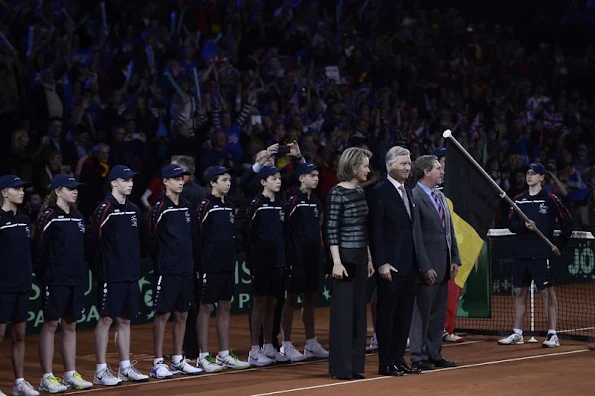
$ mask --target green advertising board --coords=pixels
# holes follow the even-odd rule
[[[236,261],[234,294],[232,301],[232,313],[246,313],[250,311],[251,297],[251,282],[250,273],[246,265],[243,255],[238,255]],[[154,316],[153,305],[153,266],[151,260],[141,260],[141,267],[142,276],[138,283],[141,295],[141,300],[137,317],[132,321],[135,323],[144,323],[151,322]],[[83,316],[78,322],[77,328],[93,328],[99,318],[99,312],[96,304],[97,300],[96,288],[91,271],[89,270],[85,290],[85,302]],[[27,333],[39,332],[43,323],[42,299],[43,293],[34,274],[34,280],[30,296]],[[317,300],[318,306],[326,306],[330,305],[331,278],[327,275],[321,275],[320,283],[322,287]]]
[[[490,230],[487,241],[482,248],[475,269],[471,272],[463,291],[458,309],[458,316],[464,318],[490,318],[492,313],[493,296],[513,296],[512,271],[511,245],[514,241],[514,235],[507,230]],[[554,281],[558,285],[569,285],[594,282],[595,278],[595,240],[590,233],[574,232],[569,244],[563,251],[561,256],[552,259],[552,269]],[[251,308],[251,277],[243,256],[238,254],[235,272],[235,288],[232,304],[232,313],[247,313]],[[152,321],[154,314],[152,307],[153,267],[149,260],[142,260],[141,265],[141,278],[138,283],[142,298],[139,312],[133,323],[146,323]],[[99,318],[96,302],[96,290],[92,275],[89,270],[85,290],[85,310],[78,324],[78,328],[93,328]],[[31,289],[28,322],[28,333],[39,332],[43,323],[42,301],[43,293],[34,275],[34,282]],[[317,305],[322,307],[330,305],[331,289],[331,278],[327,275],[321,275],[320,283],[321,289],[318,298]]]

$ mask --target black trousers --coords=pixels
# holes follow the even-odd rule
[[[355,277],[351,280],[339,280],[333,279],[330,315],[330,342],[329,375],[337,377],[350,377],[354,374],[364,374],[367,328],[366,319],[366,295],[367,263],[359,262],[355,270]]]
[[[378,342],[379,352],[379,364],[381,368],[390,365],[404,363],[404,355],[411,324],[415,298],[416,282],[416,271],[413,267],[406,276],[396,276],[392,273],[392,280],[383,280],[377,273],[377,315],[376,334]]]

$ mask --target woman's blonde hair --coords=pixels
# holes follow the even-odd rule
[[[372,152],[368,150],[357,147],[353,147],[345,150],[340,157],[339,162],[337,168],[337,176],[339,181],[351,181],[355,176],[355,171],[363,162],[366,157],[369,159],[372,157]]]
[[[23,136],[28,135],[28,133],[26,130],[22,129],[17,129],[19,130],[14,131],[12,137],[12,149],[18,149],[17,145],[19,144],[20,140]]]
[[[52,190],[46,197],[43,202],[39,211],[38,215],[38,219],[40,218],[50,205],[55,205],[57,202],[57,195],[56,190]]]

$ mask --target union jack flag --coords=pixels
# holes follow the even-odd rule
[[[543,126],[545,130],[558,129],[562,128],[563,124],[564,118],[563,114],[558,112],[548,112],[545,110],[543,110]]]

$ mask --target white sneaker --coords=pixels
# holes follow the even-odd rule
[[[77,389],[79,390],[92,388],[93,384],[92,383],[83,379],[79,373],[75,371],[75,373],[69,377],[64,377],[61,383],[69,389]]]
[[[464,340],[463,337],[461,337],[453,333],[451,334],[445,331],[443,335],[443,341],[453,343],[458,343],[463,341]]]
[[[291,342],[287,341],[288,342],[283,342],[283,345],[281,346],[281,350],[280,352],[292,362],[298,362],[303,361],[307,358],[295,348]]]
[[[113,372],[109,366],[106,366],[106,368],[96,372],[93,380],[93,384],[107,386],[116,386],[121,384],[122,380],[114,376]]]
[[[170,370],[174,375],[176,374],[193,375],[197,375],[203,372],[203,369],[196,366],[194,366],[189,363],[189,359],[182,359],[181,363],[175,364],[172,362],[170,366]]]
[[[0,396],[6,396],[6,394],[0,390]]]
[[[260,349],[256,351],[250,351],[249,356],[249,362],[251,366],[256,366],[261,367],[271,365],[274,361],[268,357],[266,355],[262,350],[263,349]]]
[[[40,394],[39,392],[35,390],[33,386],[28,382],[24,381],[16,385],[13,386],[12,395],[17,396],[39,396]]]
[[[553,334],[549,333],[547,336],[547,338],[543,341],[542,346],[551,348],[560,346],[559,338],[558,338],[557,334]]]
[[[378,343],[377,338],[375,333],[374,333],[371,338],[370,346],[367,348],[367,352],[373,352],[378,350]]]
[[[133,361],[128,367],[119,369],[118,376],[121,380],[127,382],[127,381],[134,382],[146,382],[149,380],[149,376],[143,374],[135,367],[136,361]]]
[[[263,347],[263,353],[270,359],[277,363],[286,363],[290,361],[290,359],[282,354],[276,349],[271,345],[270,344],[265,347]]]
[[[304,349],[304,353],[306,358],[308,359],[312,358],[325,359],[329,357],[329,352],[323,348],[317,340],[314,340],[309,346],[307,342]]]
[[[498,341],[499,345],[515,345],[524,344],[524,340],[522,335],[516,333],[512,333],[511,335]]]
[[[169,370],[168,366],[162,361],[160,361],[160,362],[154,365],[151,371],[150,376],[150,377],[158,379],[170,379],[173,377],[173,373]]]
[[[46,377],[42,377],[40,385],[38,389],[40,392],[53,393],[51,394],[58,393],[62,393],[66,391],[67,387],[61,383],[61,379],[53,375]]]
[[[222,358],[218,354],[216,358],[216,363],[224,368],[237,370],[246,369],[250,367],[250,363],[245,361],[241,361],[233,352],[229,352],[228,356]]]
[[[218,364],[216,360],[210,355],[208,355],[200,359],[200,355],[197,361],[197,367],[199,367],[206,372],[209,373],[221,372],[223,370],[223,366]]]

